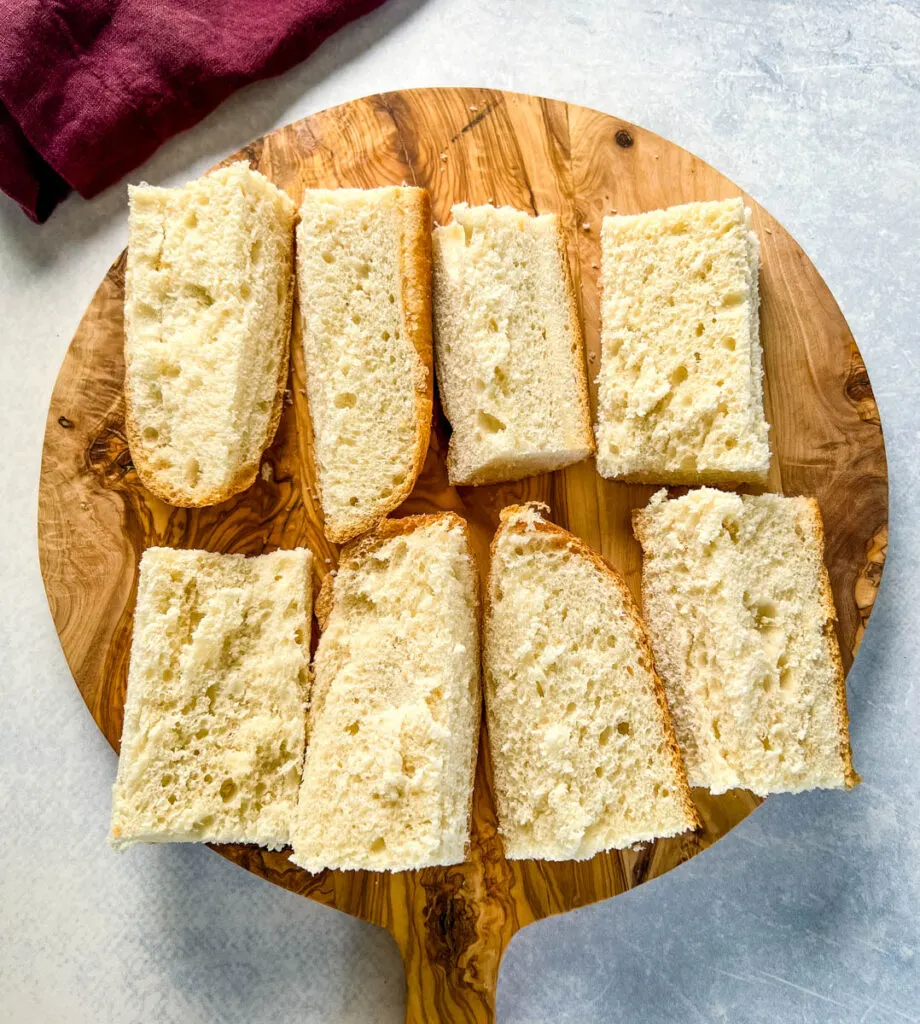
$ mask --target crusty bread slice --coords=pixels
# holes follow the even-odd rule
[[[548,507],[534,503],[504,509],[493,543],[483,641],[484,690],[500,832],[507,858],[586,859],[601,851],[680,833],[699,826],[644,626],[625,583],[609,564],[577,538],[543,518]]]
[[[407,186],[374,189],[306,190],[301,208],[297,237],[298,301],[302,317],[308,400],[313,428],[314,454],[327,538],[341,544],[372,527],[410,495],[427,453],[432,413],[431,276],[430,203],[427,190]]]
[[[256,477],[263,451],[272,443],[279,422],[287,376],[293,287],[293,203],[282,191],[240,161],[178,189],[129,186],[130,218],[125,303],[125,388],[127,437],[134,465],[144,485],[162,500],[179,507],[215,504],[250,486]]]
[[[759,336],[758,241],[750,227],[750,214],[740,198],[719,202],[693,203],[633,216],[605,217],[602,226],[601,368],[598,378],[597,467],[602,476],[649,483],[724,483],[765,480],[770,467],[768,428],[763,412],[762,354]]]
[[[439,392],[446,415],[453,428],[446,461],[451,484],[480,484],[514,480],[558,469],[594,453],[580,320],[565,253],[565,244],[558,215],[530,216],[513,208],[470,207],[463,203],[452,207],[453,223],[434,230],[434,323]]]
[[[481,709],[479,682],[478,579],[465,522],[452,513],[383,521],[375,531],[344,548],[337,574],[326,578],[316,610],[324,630],[314,660],[314,691],[310,712],[310,739],[296,820],[292,830],[293,862],[315,872],[327,867],[395,871],[462,862],[469,839],[471,801]]]
[[[836,615],[827,572],[823,563],[824,540],[820,512],[814,499],[773,495],[747,496],[704,488],[668,502],[661,490],[646,508],[633,513],[634,530],[644,550],[643,597],[645,614],[691,783],[718,793],[740,786],[759,794],[794,792],[817,787],[848,788],[860,781],[852,766],[844,676],[834,626]]]
[[[299,787],[304,749],[312,593],[310,551],[299,549],[252,557],[153,547],[146,550],[141,561],[119,768],[114,790],[110,841],[118,849],[140,842],[239,842],[279,849],[287,844]]]

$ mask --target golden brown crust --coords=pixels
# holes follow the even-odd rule
[[[804,498],[807,508],[806,514],[817,546],[819,566],[819,588],[821,592],[821,602],[825,618],[823,631],[828,657],[833,667],[837,702],[836,711],[840,757],[843,768],[843,775],[846,788],[850,789],[861,783],[861,778],[855,770],[852,759],[852,752],[849,735],[849,717],[847,704],[845,675],[835,629],[837,615],[828,573],[824,562],[825,540],[822,517],[818,503],[814,498]]]
[[[568,260],[561,218],[557,214],[556,229],[556,244],[563,271],[564,284],[569,307],[570,324],[577,343],[577,352],[572,352],[583,430],[583,440],[588,449],[588,455],[596,453],[596,446],[591,413],[585,361],[586,357],[584,335],[570,266]]]
[[[487,628],[492,616],[491,597],[493,568],[498,542],[505,531],[520,528],[523,534],[530,529],[551,538],[557,543],[576,554],[587,558],[596,569],[610,578],[623,600],[631,620],[638,634],[642,655],[639,661],[645,663],[652,677],[655,695],[682,798],[685,814],[695,830],[703,826],[692,800],[687,776],[667,702],[665,689],[656,669],[650,638],[635,601],[627,585],[613,565],[576,536],[542,517],[550,511],[546,503],[530,502],[523,505],[508,506],[501,511],[499,527],[494,536],[490,548],[490,570],[485,589],[485,617]],[[516,517],[529,509],[541,517],[531,524],[515,521]]]
[[[399,268],[401,292],[400,296],[403,334],[412,344],[421,362],[421,370],[415,385],[416,433],[411,472],[385,501],[377,502],[345,528],[338,528],[325,520],[324,525],[325,536],[333,543],[344,544],[370,530],[409,497],[424,466],[429,445],[433,403],[433,356],[431,302],[431,278],[432,270],[430,197],[426,188],[400,187],[397,191],[397,205],[403,220],[400,236]]]

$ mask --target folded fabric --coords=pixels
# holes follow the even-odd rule
[[[281,73],[301,61],[343,25],[381,5],[381,0],[95,0],[0,0],[0,186],[35,220],[42,223],[71,188],[91,198],[146,160],[165,140],[196,123],[242,85]]]

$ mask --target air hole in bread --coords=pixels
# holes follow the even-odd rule
[[[236,794],[238,790],[238,787],[235,781],[231,779],[226,779],[222,784],[220,788],[220,796],[223,801],[226,802],[230,801]]]
[[[351,317],[352,322],[357,325],[361,323],[361,316],[356,311]]]
[[[358,733],[360,728],[360,724],[358,721],[354,721],[345,728],[345,732],[350,735],[354,736]]]
[[[543,698],[545,695],[544,689],[541,683],[538,682],[536,685],[536,689],[539,696]]]
[[[332,253],[328,251],[324,251],[322,254],[322,259],[328,264],[333,264],[335,261],[335,257]]]
[[[734,437],[730,437],[726,439],[724,445],[725,449],[730,450],[734,449],[737,445],[737,441]]]
[[[494,333],[498,331],[498,325],[496,320],[494,317],[490,317],[488,321],[488,327],[489,331]]]
[[[390,340],[390,335],[389,331],[385,330],[384,330],[381,335],[382,340],[386,342],[386,341]]]
[[[372,853],[383,853],[386,849],[386,842],[383,837],[379,837],[371,844],[370,851]]]
[[[603,766],[599,765],[595,767],[595,776],[598,778],[602,778],[605,774]]]
[[[598,737],[598,744],[603,747],[609,743],[613,730],[611,726],[606,726],[601,732]]]
[[[250,245],[250,261],[252,265],[258,264],[261,258],[263,243],[261,239],[257,239]]]
[[[705,328],[703,323],[699,322],[695,329],[695,333],[698,338],[704,333]]]
[[[351,408],[355,406],[357,399],[354,393],[347,392],[336,395],[334,403],[336,408]]]
[[[723,346],[726,350],[730,351],[734,351],[736,347],[736,341],[734,337],[729,337],[723,340]]]
[[[187,215],[185,219],[185,227],[191,230],[196,228],[198,224],[198,217],[194,210],[192,210]]]
[[[161,376],[168,378],[175,378],[179,376],[180,372],[180,368],[178,364],[170,363],[165,363],[161,368]]]
[[[348,501],[349,506],[353,507],[358,505],[359,501],[358,496],[351,496]]]
[[[670,381],[672,386],[676,386],[685,381],[688,376],[688,370],[682,363],[674,370],[670,376]]]
[[[388,296],[388,300],[390,304],[396,303],[395,302],[395,295],[391,293]]]
[[[154,441],[159,438],[159,431],[153,427],[146,427],[143,431],[143,436],[145,440]]]
[[[506,424],[496,417],[487,412],[480,410],[477,415],[477,424],[484,433],[492,434],[506,430]]]
[[[617,726],[617,732],[621,735],[629,735],[631,731],[630,723],[626,721],[620,721]]]
[[[239,293],[242,300],[247,302],[251,297],[252,293],[251,286],[248,282],[242,282],[239,287]]]
[[[185,476],[187,484],[193,488],[197,485],[200,473],[200,466],[198,460],[193,458],[189,460],[186,465]]]

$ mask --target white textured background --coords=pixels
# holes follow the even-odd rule
[[[856,764],[866,781],[856,792],[773,799],[709,853],[630,895],[530,927],[514,940],[501,970],[498,1017],[502,1022],[802,1022],[884,1024],[920,1020],[920,720],[917,653],[920,546],[918,518],[920,197],[920,5],[914,0],[759,0],[588,0],[578,3],[556,0],[394,0],[338,35],[298,70],[240,93],[198,127],[169,143],[134,176],[158,184],[180,184],[257,135],[315,110],[378,90],[427,85],[483,85],[538,93],[598,108],[657,131],[711,162],[770,209],[804,246],[837,297],[861,346],[881,409],[890,464],[892,531],[882,593],[849,684]],[[399,1022],[403,1005],[401,963],[386,934],[263,883],[202,848],[138,848],[118,857],[105,844],[115,759],[78,697],[61,654],[43,595],[36,552],[37,478],[47,402],[66,346],[95,287],[126,240],[124,188],[119,185],[89,204],[73,197],[40,229],[0,198],[0,430],[4,452],[0,610],[0,1016],[11,1022]]]

